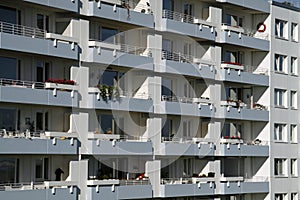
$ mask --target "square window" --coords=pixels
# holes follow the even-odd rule
[[[290,162],[291,160],[290,165],[290,169],[291,171],[290,172],[292,176],[298,176],[298,172],[297,169],[298,171],[297,163],[297,159],[291,159]]]
[[[292,41],[298,42],[298,24],[296,23],[292,23],[291,26],[291,37]]]
[[[277,176],[285,176],[287,175],[286,170],[287,170],[286,163],[286,159],[276,158],[274,160],[274,175]]]
[[[275,54],[275,57],[274,70],[277,72],[287,73],[287,56],[283,55]]]
[[[290,72],[292,75],[298,75],[298,61],[297,57],[291,57],[291,61]]]
[[[286,101],[286,90],[280,89],[275,89],[274,92],[274,105],[278,107],[287,107],[286,104],[287,106]]]
[[[279,38],[287,39],[288,38],[287,21],[276,19],[275,20],[275,36]]]
[[[277,141],[286,141],[286,125],[284,124],[274,124],[274,140]]]
[[[291,91],[290,101],[290,105],[292,109],[297,109],[297,92],[295,91]]]
[[[297,143],[297,125],[293,124],[291,124],[290,127],[290,142],[293,143]]]

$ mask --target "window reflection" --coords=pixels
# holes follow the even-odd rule
[[[17,179],[18,169],[18,159],[12,158],[0,158],[0,184],[7,183],[14,183],[18,181]]]
[[[1,57],[0,58],[0,78],[12,79],[16,79],[17,77],[17,70],[16,72],[17,64],[17,60],[15,58]]]
[[[14,24],[17,24],[17,13],[16,9],[2,6],[0,6],[0,21]]]
[[[16,109],[10,109],[0,108],[0,127],[1,129],[5,129],[9,131],[14,131],[16,126]]]

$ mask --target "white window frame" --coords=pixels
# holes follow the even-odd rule
[[[297,94],[298,96],[297,91],[295,91],[291,90],[290,93],[290,105],[291,109],[297,109],[298,108],[297,105],[297,101],[298,103],[297,98],[298,100],[297,96]]]
[[[298,32],[298,28],[299,30],[298,25],[299,24],[292,22],[291,25],[291,40],[295,42],[298,42],[298,36],[299,38]]]
[[[283,177],[287,176],[287,159],[283,158],[275,158],[274,161],[274,175],[279,177]],[[277,167],[277,172],[276,169],[276,165]]]
[[[291,194],[291,200],[298,200],[298,193],[294,192],[292,193]]]
[[[291,57],[290,70],[291,75],[298,75],[298,58],[296,57]]]
[[[275,55],[274,71],[276,72],[283,73],[287,73],[287,57],[286,55],[276,54]]]
[[[277,38],[284,39],[288,39],[288,22],[284,20],[279,19],[275,19],[275,35]]]
[[[274,106],[277,107],[286,108],[287,106],[285,105],[287,105],[286,101],[287,103],[286,98],[287,100],[286,94],[286,90],[282,89],[275,88],[274,91]]]
[[[291,160],[290,158],[290,171],[291,169],[290,173],[292,177],[297,177],[298,175],[298,162],[296,158],[292,158]]]
[[[290,127],[290,142],[293,143],[297,143],[297,136],[298,128],[296,124],[291,124]]]
[[[278,200],[287,200],[288,198],[286,197],[288,197],[287,193],[275,193],[275,198],[273,199]]]
[[[274,141],[279,142],[285,142],[287,141],[287,137],[286,124],[275,123],[274,126]]]

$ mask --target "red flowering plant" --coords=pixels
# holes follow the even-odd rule
[[[73,80],[58,79],[48,78],[50,79],[46,80],[46,83],[52,83],[59,84],[74,85],[77,83]]]

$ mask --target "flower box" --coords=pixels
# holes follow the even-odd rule
[[[78,90],[78,86],[74,85],[62,84],[54,83],[46,82],[45,84],[45,88],[48,89],[54,89],[69,90]]]

